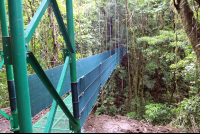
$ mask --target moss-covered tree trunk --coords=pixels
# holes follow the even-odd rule
[[[178,14],[184,29],[189,39],[195,53],[197,58],[197,61],[200,69],[200,25],[198,21],[198,20],[195,19],[194,13],[190,7],[188,1],[189,0],[172,0],[171,3],[172,5],[175,9]],[[197,4],[200,5],[200,1],[198,0],[196,0]]]
[[[134,102],[135,104],[134,109],[136,110],[134,110],[137,115],[137,106],[138,90],[138,79],[139,81],[138,76],[139,78],[138,71],[138,65],[137,58],[138,58],[136,50],[135,37],[134,26],[131,15],[130,16],[128,5],[129,1],[127,0],[126,1],[126,10],[129,21],[128,20],[129,24],[131,37],[132,43],[132,48],[134,63],[134,70],[135,74],[134,75],[135,79],[134,84],[135,82],[135,92],[134,99],[135,97]]]

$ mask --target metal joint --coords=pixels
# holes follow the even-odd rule
[[[3,37],[3,47],[4,57],[5,63],[4,61],[5,65],[12,65],[12,57],[11,44],[10,37]]]
[[[72,96],[73,106],[74,110],[72,111],[74,111],[74,115],[75,119],[78,119],[79,117],[78,113],[79,115],[79,105],[78,90],[78,83],[77,82],[75,83],[71,83],[72,91]]]
[[[85,93],[86,92],[82,92],[79,96],[80,99]]]
[[[72,63],[72,58],[71,57],[72,53],[67,49],[63,49],[64,59],[65,62],[66,57],[69,57],[69,63]]]

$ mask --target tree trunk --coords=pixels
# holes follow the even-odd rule
[[[131,79],[130,64],[130,57],[128,53],[127,54],[128,62],[127,66],[128,64],[128,73],[129,81],[128,88],[129,92],[128,90],[129,94],[128,95],[127,106],[127,112],[130,113],[131,111],[131,107],[130,109],[131,105],[132,92]],[[126,16],[126,39],[127,51],[129,51],[128,40],[128,16]]]
[[[199,25],[198,20],[195,19],[194,13],[191,9],[187,0],[172,0],[171,3],[173,7],[174,7],[178,14],[184,29],[189,39],[195,53],[197,58],[197,61],[200,69],[200,67],[200,35],[200,23]],[[200,3],[199,0],[197,0],[195,1],[199,4]]]
[[[126,0],[126,9],[128,17],[129,19],[130,17],[129,21],[130,32],[132,37],[131,40],[132,38],[132,45],[133,53],[134,63],[134,67],[135,77],[134,75],[135,79],[135,83],[134,81],[135,85],[135,101],[134,99],[135,107],[135,112],[137,115],[137,100],[138,94],[137,96],[138,88],[138,83],[137,85],[138,81],[138,67],[137,56],[135,44],[135,38],[134,27],[132,19],[132,16],[131,18],[129,13],[128,4],[128,0]]]
[[[58,56],[58,45],[56,39],[56,28],[54,20],[54,15],[52,7],[51,8],[50,6],[49,11],[50,25],[52,29],[52,33],[53,43],[53,56],[51,58],[51,64],[52,68],[56,66],[56,60]]]

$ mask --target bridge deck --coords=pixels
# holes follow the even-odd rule
[[[52,127],[51,133],[71,133],[71,131],[69,129],[69,121],[65,114],[63,112],[60,107],[58,107],[56,113]],[[44,133],[45,128],[49,114],[48,112],[44,117],[40,119],[37,123],[33,125],[33,132],[36,133]],[[70,95],[65,99],[64,100],[64,101],[66,105],[69,109],[72,114],[73,114],[72,100],[72,96]]]

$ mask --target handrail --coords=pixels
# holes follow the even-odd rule
[[[89,87],[94,84],[94,83],[105,71],[110,65],[112,62],[113,64],[114,60],[115,62],[118,57],[115,55],[117,54],[114,55],[108,58],[112,59],[113,56],[116,56],[116,58],[111,61],[105,68],[105,69],[101,71],[99,75],[93,80],[95,81],[92,81],[90,85],[82,92],[81,96],[79,96],[79,98],[83,96],[84,95],[84,91],[85,92],[89,89],[87,88],[91,88]],[[100,83],[98,87],[94,90],[94,93],[93,93],[88,101],[82,109],[81,108],[80,115],[82,113],[87,105],[90,101],[91,99],[94,95],[97,90],[97,88],[102,84]],[[102,79],[103,80],[104,80],[106,76]],[[106,62],[105,60],[104,62]]]

